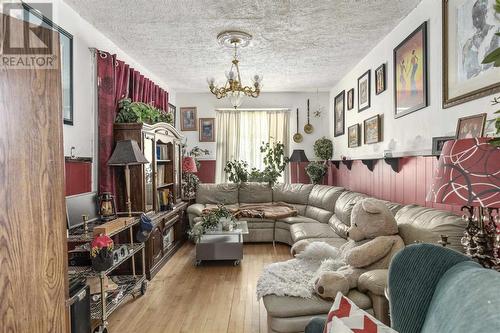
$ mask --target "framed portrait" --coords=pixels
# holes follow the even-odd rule
[[[61,74],[63,123],[66,125],[74,125],[73,108],[73,36],[68,32],[54,23],[48,18],[41,14],[41,11],[38,10],[25,3],[22,3],[24,20],[52,30],[58,32],[60,43],[60,58]]]
[[[200,118],[199,121],[199,141],[202,142],[215,142],[215,118]]]
[[[483,113],[481,114],[459,118],[457,124],[456,135],[456,139],[462,139],[482,137],[484,131],[487,114]]]
[[[394,81],[395,115],[395,119],[421,109],[428,106],[427,85],[428,76],[427,75],[427,22],[424,22],[394,49]]]
[[[351,148],[359,147],[361,145],[360,134],[360,124],[356,124],[349,127],[348,128],[348,147]]]
[[[180,113],[181,131],[196,131],[197,129],[197,111],[196,107],[181,107],[180,109]]]
[[[369,108],[370,106],[370,98],[371,98],[370,94],[371,88],[370,89],[371,79],[371,72],[369,69],[368,71],[358,78],[358,112],[360,112]]]
[[[345,132],[345,128],[344,130],[345,124],[345,90],[344,90],[335,97],[334,102],[334,136],[336,137],[344,134]]]
[[[381,138],[381,126],[380,115],[376,115],[376,116],[364,120],[364,143],[367,144],[371,144],[380,142]]]
[[[499,32],[499,18],[495,11],[495,0],[442,0],[443,10],[443,108],[446,108],[500,92],[500,67],[494,67],[493,63],[487,64],[482,64],[483,58],[500,46],[500,37],[494,34]]]
[[[173,114],[173,126],[176,127],[176,119],[177,121],[176,112],[176,107],[172,104],[168,103],[168,112]]]
[[[375,91],[376,95],[378,95],[384,91],[386,90],[386,66],[387,65],[383,64],[382,65],[378,67],[375,71]]]
[[[453,136],[444,136],[442,137],[433,137],[432,140],[432,155],[437,156],[439,156],[440,155],[445,142],[450,141],[448,140],[453,140],[456,138]]]
[[[349,90],[348,89],[347,96],[347,110],[350,110],[354,108],[354,88],[353,88]]]

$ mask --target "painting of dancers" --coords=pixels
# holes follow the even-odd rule
[[[427,22],[425,22],[413,32],[400,44],[394,50],[394,82],[395,114],[395,118],[398,118],[428,106],[427,89]]]

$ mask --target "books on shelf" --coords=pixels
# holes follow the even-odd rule
[[[168,200],[170,190],[168,189],[161,189],[163,190],[158,190],[158,204],[160,208],[161,211],[167,210],[167,207],[169,199]]]
[[[168,147],[167,145],[161,144],[157,144],[156,149],[156,155],[157,160],[169,160]]]
[[[157,168],[157,186],[160,186],[164,184],[165,182],[165,165],[158,165]]]

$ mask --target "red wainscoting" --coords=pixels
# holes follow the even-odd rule
[[[371,196],[382,199],[403,204],[417,204],[423,206],[460,213],[460,207],[426,202],[426,195],[431,185],[433,173],[438,161],[436,157],[411,157],[401,158],[399,162],[399,173],[394,172],[389,165],[382,160],[377,161],[372,172],[359,160],[353,161],[351,170],[348,170],[346,166],[340,163],[339,169],[332,165],[329,170],[328,179],[328,184],[340,186],[350,190],[365,193]]]
[[[215,171],[216,165],[215,167],[216,161],[214,160],[199,160],[200,166],[197,173],[196,174],[199,178],[201,183],[215,183]]]
[[[65,188],[66,196],[79,194],[84,193],[91,192],[91,187],[92,162],[83,161],[75,160],[65,160]]]

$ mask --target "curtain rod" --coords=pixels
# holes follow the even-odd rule
[[[290,111],[290,109],[288,108],[240,108],[236,109],[232,108],[216,108],[215,111]]]

